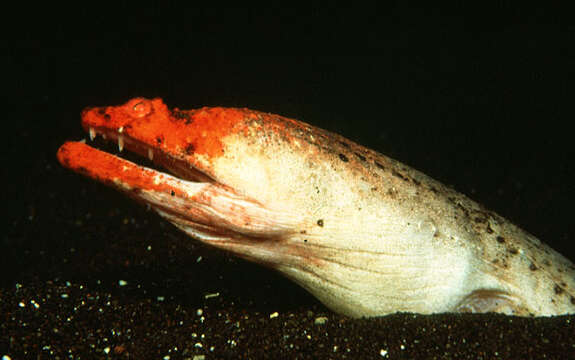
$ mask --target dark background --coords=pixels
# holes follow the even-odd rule
[[[402,314],[369,320],[352,320],[333,314],[305,292],[277,274],[206,247],[182,235],[166,222],[110,189],[62,169],[55,159],[56,148],[66,140],[85,138],[80,126],[80,112],[86,106],[117,105],[135,96],[160,97],[171,107],[238,106],[285,115],[334,131],[403,162],[457,189],[526,229],[570,259],[575,261],[573,209],[573,83],[575,26],[563,19],[567,8],[516,8],[500,3],[492,8],[423,8],[407,5],[333,11],[325,8],[262,10],[185,8],[166,4],[149,7],[119,1],[114,8],[84,5],[21,9],[5,14],[4,44],[1,57],[3,118],[2,182],[3,228],[0,249],[0,354],[18,358],[94,357],[141,358],[188,358],[205,353],[206,358],[415,357],[505,358],[536,357],[565,358],[575,352],[575,318],[521,319],[490,315],[467,316],[457,315],[418,316]],[[373,54],[369,56],[309,56],[311,52]],[[329,319],[323,326],[313,322],[321,315]]]

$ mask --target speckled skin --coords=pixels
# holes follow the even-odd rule
[[[575,313],[575,266],[565,258],[529,234],[464,196],[421,173],[383,155],[363,147],[340,136],[292,119],[245,109],[209,108],[188,111],[168,110],[160,99],[148,100],[139,98],[117,107],[87,109],[83,115],[83,127],[115,141],[120,136],[128,149],[146,155],[152,148],[154,161],[164,166],[177,177],[146,169],[79,143],[66,143],[59,149],[58,158],[63,165],[115,187],[148,204],[171,222],[194,238],[273,268],[300,284],[333,310],[353,317],[382,315],[400,311],[423,313],[453,312],[499,312],[524,316],[554,315]]]

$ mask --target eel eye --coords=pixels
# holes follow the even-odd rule
[[[149,101],[143,100],[139,100],[135,101],[131,108],[134,117],[139,118],[143,117],[147,115],[151,112],[151,105]]]

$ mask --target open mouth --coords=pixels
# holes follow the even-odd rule
[[[102,127],[88,127],[88,131],[90,139],[96,146],[105,150],[113,150],[112,144],[116,143],[118,152],[123,154],[120,156],[134,162],[141,163],[147,167],[154,169],[158,166],[165,169],[173,175],[181,179],[194,182],[204,182],[213,183],[217,181],[191,165],[187,162],[169,155],[158,148],[154,148],[145,143],[140,141],[125,134],[124,127],[120,127],[116,130]],[[140,156],[139,158],[133,157],[130,153],[136,154]],[[97,141],[101,137],[104,141]],[[127,154],[122,151],[128,150]]]
[[[149,162],[167,169],[170,174],[137,163],[87,145],[85,141],[77,142],[65,142],[58,151],[58,159],[65,167],[120,190],[135,199],[149,205],[157,212],[194,238],[208,242],[227,242],[244,241],[247,237],[252,239],[273,237],[293,231],[292,222],[293,218],[275,210],[268,209],[255,199],[241,195],[234,189],[218,182],[194,167],[184,160],[174,158],[159,149],[153,148],[142,142],[127,135],[122,128],[115,131],[105,128],[95,128],[91,127],[87,129],[91,139],[96,143],[97,136],[105,139],[109,145],[102,144],[104,148],[116,143],[119,151],[127,150],[148,159],[139,159],[138,162]]]

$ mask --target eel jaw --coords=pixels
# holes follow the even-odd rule
[[[281,255],[263,244],[277,242],[293,233],[300,219],[290,212],[268,208],[255,199],[243,195],[231,187],[221,183],[182,160],[175,159],[160,149],[154,149],[143,143],[122,133],[121,128],[117,132],[106,129],[89,128],[90,139],[94,139],[98,133],[106,140],[116,141],[120,150],[126,149],[149,158],[169,170],[172,175],[146,167],[94,148],[82,142],[67,142],[60,147],[57,156],[63,166],[120,190],[138,201],[146,203],[160,215],[192,237],[215,246],[231,251],[244,258],[268,265],[282,263]]]
[[[104,127],[89,127],[87,128],[91,141],[95,140],[98,135],[101,135],[104,140],[117,143],[119,152],[123,152],[124,148],[143,157],[147,157],[152,162],[165,168],[172,174],[182,179],[197,182],[217,182],[207,174],[196,168],[184,160],[176,158],[163,151],[158,147],[154,147],[125,134],[123,126],[115,130]]]

